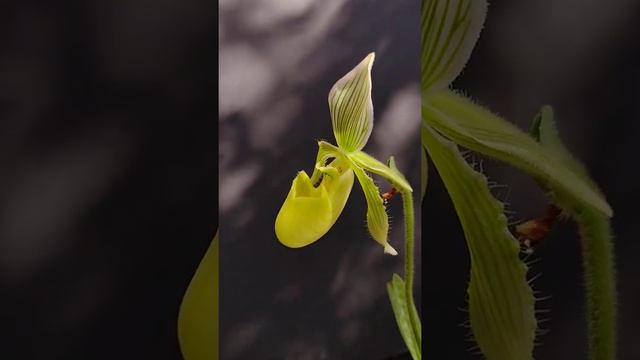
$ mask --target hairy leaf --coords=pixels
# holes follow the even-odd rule
[[[387,283],[387,289],[394,313],[401,334],[414,360],[418,360],[422,358],[421,351],[421,333],[416,334],[413,330],[410,319],[409,311],[416,311],[414,306],[412,310],[406,297],[405,286],[404,281],[396,274],[394,274],[391,281]]]
[[[476,342],[488,360],[531,360],[537,323],[534,314],[534,295],[526,279],[527,267],[519,258],[519,246],[517,241],[508,230],[506,217],[503,212],[503,204],[499,202],[491,195],[485,177],[471,168],[464,159],[455,144],[445,139],[428,126],[423,126],[422,132],[428,152],[450,195],[464,231],[471,260],[471,275],[468,289],[470,324]]]
[[[543,181],[555,190],[555,196],[560,199],[568,199],[568,203],[582,202],[590,206],[608,216],[613,214],[612,209],[598,190],[589,182],[584,180],[582,176],[578,175],[557,158],[554,152],[538,144],[535,140],[512,124],[490,112],[462,96],[451,91],[445,90],[431,96],[422,106],[422,117],[425,122],[453,141],[477,152],[499,159],[517,167]]]

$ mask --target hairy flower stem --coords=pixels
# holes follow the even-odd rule
[[[414,213],[412,193],[408,191],[401,192],[403,202],[403,206],[405,227],[405,270],[404,274],[405,290],[405,294],[409,309],[407,309],[413,330],[419,343],[421,343],[421,331],[420,320],[415,306],[413,294],[414,272]]]
[[[582,245],[587,307],[589,360],[615,360],[616,318],[615,267],[613,257],[614,251],[609,219],[602,215],[590,209],[585,209],[577,214],[577,218],[580,229]]]

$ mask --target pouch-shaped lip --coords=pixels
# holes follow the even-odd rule
[[[335,178],[325,176],[319,187],[314,187],[308,175],[301,170],[293,181],[290,191],[276,219],[275,228],[276,236],[283,245],[293,248],[303,247],[316,241],[328,232],[338,218],[345,206],[353,186],[354,178],[352,169],[348,169]]]
[[[288,195],[277,216],[275,224],[275,232],[278,239],[283,245],[293,248],[299,248],[310,244],[316,241],[328,231],[332,224],[331,200],[325,186],[314,187],[306,173],[302,170],[294,179]]]

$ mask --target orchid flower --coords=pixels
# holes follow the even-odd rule
[[[384,201],[378,188],[368,173],[374,173],[384,177],[400,192],[412,192],[412,188],[396,167],[392,156],[386,165],[362,151],[368,140],[373,128],[373,114],[371,70],[375,57],[375,53],[369,53],[359,64],[333,85],[328,96],[330,113],[337,146],[324,141],[317,142],[319,148],[314,169],[311,177],[304,171],[300,171],[294,179],[290,190],[277,216],[275,224],[275,232],[278,239],[283,245],[293,248],[303,247],[316,241],[329,231],[340,215],[351,192],[355,176],[364,192],[367,203],[367,227],[373,239],[383,246],[384,252],[391,255],[397,255],[397,251],[389,244],[388,237],[389,223]]]

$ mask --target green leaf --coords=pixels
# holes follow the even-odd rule
[[[476,43],[486,17],[487,5],[486,0],[427,0],[422,2],[421,17],[421,42],[422,46],[421,67],[421,84],[423,97],[434,91],[446,88],[459,74],[467,62]]]
[[[422,111],[423,121],[450,139],[461,145],[472,150],[501,160],[521,169],[546,183],[556,191],[554,195],[559,199],[568,199],[567,203],[583,202],[610,217],[614,212],[599,191],[581,177],[572,171],[561,161],[557,159],[554,152],[540,145],[531,137],[508,122],[462,96],[451,91],[445,90],[432,95],[427,101],[423,102]]]
[[[364,147],[370,136],[373,126],[373,106],[371,98],[372,85],[371,78],[371,70],[375,57],[374,53],[370,53],[352,70],[334,84],[329,93],[328,99],[334,134],[339,147],[348,152],[360,150]]]
[[[387,289],[396,320],[405,344],[406,344],[413,359],[417,360],[421,359],[421,334],[415,334],[409,317],[409,306],[405,294],[406,294],[404,281],[396,274],[394,274],[391,281],[387,283]],[[414,306],[412,310],[417,312]]]
[[[363,190],[367,203],[367,227],[373,239],[382,245],[385,253],[392,255],[397,255],[397,251],[388,243],[388,233],[389,227],[388,218],[384,204],[378,188],[370,177],[360,168],[356,166],[353,166],[353,170]]]
[[[401,191],[413,191],[409,183],[401,172],[393,170],[388,166],[362,151],[358,151],[348,154],[348,156],[357,166],[362,168],[369,172],[377,174],[384,177]]]
[[[219,240],[217,231],[196,271],[186,291],[179,309],[178,324],[178,337],[181,350],[185,360],[207,360],[218,359],[219,344],[218,327],[219,281],[218,277],[219,261]]]
[[[526,279],[527,267],[519,258],[519,245],[508,229],[503,207],[491,194],[485,177],[471,168],[461,155],[456,145],[440,136],[430,126],[423,126],[422,133],[426,146],[435,166],[443,181],[452,200],[464,231],[471,260],[471,275],[468,289],[470,324],[476,342],[488,360],[528,360],[532,359],[536,327],[533,292]]]

